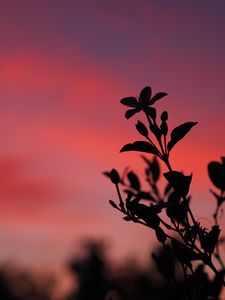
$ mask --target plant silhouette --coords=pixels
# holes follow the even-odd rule
[[[224,283],[225,268],[221,253],[221,248],[224,238],[220,236],[221,230],[219,226],[219,215],[222,205],[225,200],[225,157],[221,157],[221,162],[210,162],[208,166],[208,174],[216,191],[209,189],[216,201],[216,208],[213,215],[214,223],[211,228],[207,228],[198,221],[190,206],[191,198],[189,192],[193,174],[187,175],[173,168],[170,161],[170,155],[177,143],[181,141],[198,122],[186,122],[170,130],[168,123],[168,111],[163,111],[158,117],[158,111],[154,106],[155,102],[167,96],[163,91],[152,96],[151,87],[146,87],[141,90],[139,98],[131,97],[124,98],[119,102],[129,108],[124,115],[129,120],[136,114],[143,113],[146,119],[146,124],[139,120],[136,124],[136,129],[143,139],[124,145],[119,152],[135,151],[143,153],[141,157],[146,165],[144,172],[148,190],[143,189],[139,175],[132,171],[125,170],[121,176],[116,169],[104,173],[115,186],[118,196],[118,203],[112,200],[108,200],[112,207],[120,211],[124,215],[123,220],[144,225],[154,231],[157,240],[162,245],[164,256],[154,253],[152,256],[162,274],[172,286],[178,287],[173,290],[179,292],[177,274],[176,261],[182,270],[185,295],[173,296],[178,299],[218,299]],[[159,160],[169,169],[163,175],[167,183],[163,192],[159,188],[161,173]],[[208,268],[214,273],[211,281],[206,272]]]

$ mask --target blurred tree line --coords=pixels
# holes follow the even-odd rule
[[[82,253],[71,258],[67,265],[67,268],[74,279],[74,287],[66,295],[59,297],[55,292],[58,283],[54,275],[44,273],[40,276],[35,276],[35,274],[30,272],[6,267],[2,267],[0,271],[0,299],[9,300],[75,300],[144,300],[154,299],[157,300],[166,299],[188,299],[186,296],[186,287],[187,282],[183,281],[182,272],[174,257],[172,257],[169,249],[156,249],[154,254],[149,256],[149,262],[145,267],[139,265],[135,260],[129,260],[117,266],[113,265],[106,254],[106,249],[103,242],[90,240],[84,244]],[[200,300],[206,299],[210,289],[211,299],[218,300],[222,287],[220,281],[215,278],[211,281],[201,264],[195,272],[195,276],[191,278],[188,283],[190,290],[194,291],[195,287],[201,288],[201,297],[195,298]],[[168,259],[170,262],[170,266],[177,269],[177,283],[172,285],[167,281],[171,271],[168,267]],[[152,262],[155,260],[156,264]]]

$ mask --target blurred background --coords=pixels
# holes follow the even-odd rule
[[[138,136],[134,125],[137,119],[124,120],[125,108],[118,102],[122,97],[137,96],[144,86],[150,85],[155,93],[160,91],[167,92],[168,96],[155,105],[161,111],[168,110],[170,128],[186,121],[199,121],[198,126],[176,147],[171,158],[174,168],[189,174],[193,171],[192,207],[199,219],[205,217],[204,221],[207,225],[212,223],[212,212],[216,206],[209,192],[210,183],[207,173],[207,164],[212,160],[219,160],[225,153],[224,129],[225,125],[225,38],[225,1],[210,1],[122,0],[118,1],[30,0],[1,0],[0,19],[0,221],[0,262],[21,265],[29,268],[62,270],[66,262],[78,248],[83,239],[103,239],[108,246],[110,258],[116,261],[135,256],[141,264],[149,260],[149,249],[154,246],[154,236],[150,231],[137,225],[124,222],[119,214],[109,206],[108,199],[116,200],[115,188],[101,173],[114,167],[121,171],[128,165],[136,172],[142,172],[143,164],[138,154],[131,153],[119,154],[119,149],[128,142],[134,141]]]

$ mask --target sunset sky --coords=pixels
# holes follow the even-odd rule
[[[111,243],[111,254],[116,257],[125,257],[138,253],[141,257],[145,257],[153,240],[153,233],[137,225],[124,222],[119,214],[109,206],[108,199],[117,200],[114,188],[101,173],[114,167],[121,171],[128,165],[137,172],[142,170],[143,164],[136,153],[119,154],[119,149],[126,143],[139,138],[134,125],[139,116],[128,120],[124,118],[125,108],[118,101],[125,96],[137,96],[143,87],[151,85],[154,93],[162,90],[169,95],[156,105],[159,111],[168,110],[170,128],[186,121],[200,122],[175,149],[171,158],[174,168],[189,174],[193,171],[192,200],[194,213],[198,218],[207,217],[204,221],[207,226],[211,224],[211,217],[215,204],[209,192],[210,183],[207,176],[207,163],[212,160],[219,160],[225,153],[225,17],[225,2],[221,0],[212,1],[122,0],[107,1],[45,0],[1,1],[0,12],[0,192],[0,261],[13,260],[28,263],[45,263],[52,264],[65,260],[74,250],[82,237],[95,237],[104,238]]]

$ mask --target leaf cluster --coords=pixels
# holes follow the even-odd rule
[[[220,234],[221,230],[218,223],[219,215],[222,205],[225,200],[225,158],[222,156],[222,162],[211,162],[208,166],[208,174],[213,184],[220,192],[210,190],[216,200],[217,205],[214,215],[214,224],[209,228],[202,226],[200,222],[196,220],[190,206],[191,197],[189,193],[193,174],[185,175],[181,171],[173,169],[170,160],[170,154],[176,144],[182,140],[187,134],[198,122],[186,122],[170,130],[168,122],[169,116],[168,111],[164,111],[158,116],[158,111],[153,105],[168,94],[160,92],[152,96],[152,90],[149,86],[142,89],[138,98],[132,97],[128,97],[121,99],[120,103],[130,108],[125,112],[125,117],[128,119],[141,112],[146,116],[146,123],[139,121],[135,124],[136,129],[143,139],[126,144],[121,148],[120,152],[136,151],[146,154],[141,156],[145,163],[144,176],[144,180],[148,187],[144,189],[140,175],[129,169],[126,169],[122,176],[114,168],[109,172],[104,172],[115,186],[118,194],[119,204],[111,200],[109,202],[113,207],[121,212],[125,221],[132,221],[148,227],[154,231],[157,240],[164,248],[170,251],[170,255],[173,259],[168,259],[165,266],[160,265],[156,254],[152,255],[155,261],[162,273],[167,279],[176,283],[176,271],[172,262],[174,259],[178,261],[183,271],[183,275],[187,285],[191,278],[195,278],[199,274],[198,267],[193,268],[193,262],[199,261],[201,265],[206,266],[214,272],[215,278],[220,284],[220,291],[224,283],[223,278],[220,274],[224,274],[225,267],[219,250],[220,242]],[[161,169],[159,161],[165,164],[168,169],[163,175],[166,183],[163,193],[159,187],[159,182],[161,178]],[[189,299],[192,299],[188,292],[187,293]],[[165,270],[168,270],[167,275],[165,276]]]

